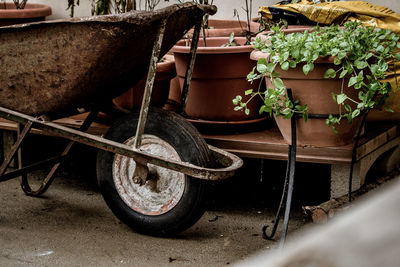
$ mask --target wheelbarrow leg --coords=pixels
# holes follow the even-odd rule
[[[12,147],[9,153],[0,167],[0,181],[4,181],[8,180],[3,177],[13,158],[14,158],[22,144],[22,143],[30,131],[33,125],[33,123],[28,121],[25,125],[24,129],[22,131],[18,136],[17,140]]]
[[[64,150],[61,156],[54,158],[54,161],[58,161],[52,168],[37,190],[32,190],[27,177],[26,173],[22,174],[20,182],[22,190],[24,191],[26,195],[31,196],[39,196],[47,191],[50,186],[54,180],[55,176],[54,176],[56,172],[61,164],[62,159],[66,157],[75,143],[75,141],[70,141]],[[95,119],[98,112],[97,108],[91,112],[90,113],[83,123],[79,129],[81,131],[86,132],[92,123]],[[18,161],[20,170],[22,167],[22,153],[19,153],[19,159]],[[47,165],[45,160],[43,163]]]

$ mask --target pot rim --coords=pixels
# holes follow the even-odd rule
[[[175,60],[173,56],[167,54],[163,56],[165,59],[165,61],[157,63],[156,71],[159,72],[175,72]]]
[[[47,5],[41,4],[31,3],[27,3],[24,9],[15,9],[14,3],[6,3],[7,8],[8,6],[14,7],[14,8],[0,9],[0,19],[5,19],[26,18],[30,18],[43,17],[51,15],[52,13],[51,7]],[[2,5],[4,4],[0,4],[0,6]]]
[[[262,58],[264,58],[268,60],[269,62],[270,57],[270,53],[263,52],[258,50],[255,50],[251,52],[250,57],[251,60],[257,61]],[[334,62],[334,56],[326,56],[324,57],[320,56],[320,57],[312,63],[316,64],[321,63],[321,64],[325,63],[329,63],[333,64]],[[301,62],[298,64],[306,64],[306,62]]]
[[[219,54],[242,53],[248,53],[254,50],[252,45],[242,45],[240,46],[232,46],[226,47],[216,46],[212,46],[204,47],[198,46],[197,50],[197,54]],[[182,39],[170,50],[175,53],[180,53],[189,54],[190,52],[190,46],[180,45],[180,43],[184,42],[187,40],[183,39]],[[229,37],[207,37],[206,40],[223,40],[226,44],[229,40]],[[236,41],[237,40],[245,41],[247,37],[235,37]]]

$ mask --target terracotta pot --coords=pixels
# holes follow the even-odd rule
[[[251,88],[258,89],[258,83],[249,84],[245,78],[252,69],[255,63],[249,59],[250,54],[253,49],[251,45],[243,45],[245,42],[245,37],[236,37],[235,40],[241,46],[229,47],[221,47],[221,45],[227,43],[229,39],[228,37],[211,37],[207,39],[207,47],[204,47],[204,43],[200,39],[198,49],[186,106],[186,114],[191,118],[213,121],[241,121],[254,119],[259,116],[258,113],[261,101],[251,101],[249,107],[251,111],[249,116],[245,115],[244,112],[234,111],[234,107],[232,100],[238,95],[243,95],[244,91]],[[188,60],[189,56],[190,47],[185,45],[185,40],[181,40],[171,49],[174,53],[177,72],[179,79],[181,88],[182,88]]]
[[[333,64],[333,58],[325,58],[317,60],[314,64],[314,70],[305,76],[302,70],[303,65],[298,65],[296,68],[285,71],[278,67],[274,70],[279,73],[282,80],[287,88],[291,88],[294,100],[299,100],[301,105],[308,104],[308,114],[317,114],[326,115],[339,113],[339,106],[332,100],[332,93],[340,94],[342,86],[342,79],[337,78],[333,79],[325,79],[324,74],[328,68],[338,69],[338,66]],[[354,120],[352,124],[348,124],[347,120],[343,120],[341,124],[336,126],[339,134],[335,134],[332,129],[325,124],[325,118],[311,118],[306,122],[301,118],[296,119],[297,137],[297,145],[304,146],[309,145],[319,147],[342,146],[352,142],[360,123],[360,119]],[[291,144],[291,133],[290,120],[279,117],[275,120],[286,142]],[[358,99],[358,91],[346,86],[349,80],[345,78],[343,82],[343,92],[353,99]],[[250,57],[255,60],[261,57],[266,57],[266,54],[257,51]],[[355,103],[346,102],[354,109]],[[272,87],[271,83],[267,79],[267,86]]]
[[[288,28],[283,29],[284,33],[287,34],[299,32],[304,32],[305,30],[309,30],[313,28],[315,26],[303,25],[289,25]],[[272,31],[263,31],[256,35],[256,37],[260,37],[260,38],[264,39],[268,38],[268,34],[272,33],[270,32]]]
[[[310,29],[316,26],[306,25],[288,25],[288,27],[284,29],[284,31],[286,34],[296,32],[302,32],[306,30],[306,29]],[[253,18],[251,21],[251,31],[256,33],[259,31],[260,25],[259,21],[260,19],[258,16],[257,18]],[[263,37],[263,36],[272,31],[266,30],[265,31],[258,33],[257,36]]]
[[[150,105],[161,108],[166,102],[168,98],[169,91],[171,79],[176,76],[175,67],[174,57],[170,55],[164,55],[165,61],[157,63],[156,74],[152,92],[152,95]],[[117,107],[130,110],[141,107],[146,81],[146,77],[145,77],[141,80],[132,88],[113,100],[114,103]]]
[[[232,32],[233,32],[235,36],[246,36],[247,26],[247,22],[245,21],[231,20],[222,20],[210,19],[208,22],[209,28],[205,29],[206,37],[225,37],[230,36]],[[254,30],[256,26],[252,22],[250,25],[250,31]],[[193,29],[188,32],[189,37],[193,35]],[[203,30],[199,33],[203,36]]]
[[[14,3],[0,3],[0,26],[5,26],[17,24],[27,23],[31,22],[44,21],[46,16],[52,15],[51,9],[49,6],[41,4],[33,4],[27,3],[24,9],[16,9]]]

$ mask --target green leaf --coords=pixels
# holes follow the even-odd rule
[[[336,74],[336,71],[333,69],[331,68],[327,70],[324,75],[324,78],[335,78]]]
[[[356,109],[352,112],[351,117],[354,118],[360,115],[360,110],[358,109]]]
[[[282,80],[279,78],[275,78],[273,81],[274,84],[276,88],[280,89],[285,88],[285,87]]]
[[[236,95],[236,98],[232,100],[233,104],[236,105],[237,105],[241,102],[242,98],[239,94],[237,97]]]
[[[267,71],[268,73],[272,73],[274,71],[276,64],[277,63],[268,63],[267,66]]]
[[[249,95],[253,93],[253,89],[250,89],[245,91],[245,95]]]
[[[340,58],[340,60],[346,57],[347,55],[347,53],[343,51],[342,51],[340,52],[339,52],[337,56],[339,60]]]
[[[303,67],[303,71],[306,76],[312,69],[311,64],[305,64]]]
[[[281,113],[285,115],[287,115],[291,113],[291,109],[290,108],[286,108],[282,110]]]
[[[349,80],[348,87],[350,87],[357,83],[357,77],[351,77]]]
[[[384,52],[385,49],[384,46],[381,45],[380,44],[376,50],[379,54],[380,53]]]
[[[257,64],[257,71],[260,73],[266,73],[267,71],[267,66],[263,64]]]
[[[265,58],[260,58],[257,62],[257,64],[262,64],[267,65],[269,63],[267,59]]]
[[[300,55],[300,50],[299,49],[295,49],[292,51],[292,55],[294,58],[298,58]]]
[[[289,68],[289,62],[285,61],[285,62],[281,64],[282,71],[283,70],[288,70]]]
[[[342,59],[338,57],[334,57],[334,64],[336,65],[340,65],[342,63]]]
[[[348,42],[344,41],[342,42],[338,45],[342,48],[347,48],[349,46]]]
[[[234,33],[233,31],[230,35],[229,39],[229,43],[235,42],[234,41]]]
[[[248,115],[250,114],[250,110],[247,108],[245,108],[245,114]]]
[[[242,109],[243,108],[239,106],[235,106],[234,109],[234,111],[238,111]]]
[[[348,72],[347,69],[345,69],[340,73],[339,78],[343,78],[347,73]]]
[[[308,113],[306,112],[305,111],[302,115],[303,118],[306,123],[308,120]]]
[[[341,104],[348,98],[346,94],[340,94],[336,97],[337,99],[337,103],[340,105]]]
[[[283,60],[285,61],[289,58],[290,54],[290,53],[291,52],[287,51],[283,53]]]
[[[363,69],[368,66],[368,63],[365,61],[357,61],[356,60],[355,65],[358,69]]]

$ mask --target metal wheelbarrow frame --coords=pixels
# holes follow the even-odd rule
[[[0,107],[0,117],[17,122],[20,126],[17,139],[10,152],[0,167],[0,182],[21,176],[21,187],[27,195],[36,196],[43,194],[49,187],[54,179],[54,175],[61,162],[67,155],[75,142],[85,144],[96,148],[132,159],[135,163],[134,171],[128,175],[131,180],[127,181],[142,187],[151,179],[150,165],[159,167],[203,180],[221,180],[232,176],[235,170],[241,167],[243,161],[235,155],[208,145],[213,160],[221,167],[215,168],[196,165],[169,157],[161,156],[142,150],[143,139],[150,138],[144,133],[149,113],[149,106],[155,74],[156,64],[160,55],[167,19],[164,19],[160,25],[152,52],[146,85],[135,134],[132,142],[128,144],[117,142],[101,137],[86,133],[99,111],[98,106],[93,109],[79,130],[63,126],[39,117],[30,116],[4,107]],[[60,156],[55,157],[26,166],[22,166],[21,153],[19,153],[22,144],[32,128],[39,129],[49,134],[62,137],[71,140]],[[119,211],[120,207],[112,208],[116,204],[105,197],[107,203],[113,211],[120,219],[140,232],[152,235],[164,236],[175,234],[191,226],[203,213],[199,211],[184,223],[166,222],[179,225],[165,230],[162,225],[157,225],[157,221],[148,227],[146,223],[152,224],[150,217],[160,218],[164,213],[168,214],[174,207],[168,207],[159,213],[151,211],[145,214],[145,219],[141,218],[141,222],[133,222]],[[196,23],[191,49],[191,59],[188,68],[182,95],[186,95],[189,87],[201,25],[201,20]],[[27,174],[46,165],[53,165],[52,169],[42,183],[39,189],[33,190],[28,182]],[[19,169],[6,172],[12,160],[18,154]],[[168,120],[168,116],[172,116],[172,121],[176,120],[184,124],[184,120],[180,120],[177,115],[166,115],[162,112],[158,112]],[[201,139],[200,134],[196,131],[194,139]],[[193,133],[194,128],[189,130]],[[163,220],[158,222],[162,224]],[[122,199],[126,202],[130,201]]]

